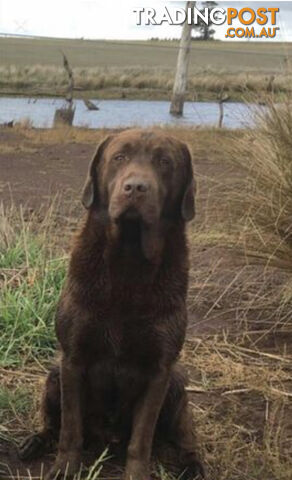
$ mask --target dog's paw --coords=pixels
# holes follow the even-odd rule
[[[125,476],[124,475],[124,480],[150,480],[151,478],[148,467],[145,466],[143,462],[140,462],[136,460],[132,460],[127,462]]]
[[[45,447],[45,441],[41,434],[35,434],[26,438],[18,447],[18,454],[20,459],[24,461],[26,460],[30,460],[36,458],[40,456],[44,453]]]
[[[54,464],[45,477],[45,480],[60,480],[64,478],[68,479],[73,477],[80,471],[82,467],[79,454],[73,453],[58,455]]]

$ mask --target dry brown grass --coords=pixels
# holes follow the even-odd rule
[[[206,458],[209,464],[211,479],[270,479],[289,479],[292,473],[291,457],[291,424],[289,420],[291,413],[291,400],[289,396],[289,385],[291,388],[291,365],[289,359],[280,355],[270,356],[263,351],[238,345],[231,338],[217,339],[213,337],[205,340],[199,339],[187,342],[184,360],[189,369],[197,373],[190,389],[195,391],[191,400]]]
[[[169,98],[172,91],[174,78],[173,68],[147,67],[120,67],[102,67],[74,68],[75,94],[79,98],[87,94],[102,98],[119,98],[123,96],[131,98],[144,98],[146,93],[148,98]],[[219,92],[224,91],[234,100],[243,100],[252,94],[257,94],[259,100],[269,91],[270,87],[271,74],[267,72],[233,72],[223,69],[200,68],[189,75],[187,99],[192,100],[201,100],[216,99]],[[67,78],[64,69],[60,67],[45,65],[19,66],[12,65],[0,67],[0,89],[4,92],[26,93],[28,95],[65,95],[67,87]],[[280,97],[291,93],[292,73],[286,69],[276,73],[272,86],[273,93]]]
[[[217,137],[217,144],[231,171],[223,179],[215,173],[207,179],[208,187],[203,194],[208,213],[198,227],[191,232],[192,260],[189,307],[198,323],[190,331],[194,338],[187,344],[184,360],[190,368],[194,379],[194,396],[200,399],[194,402],[194,411],[197,415],[201,437],[205,439],[206,455],[210,462],[211,479],[286,479],[291,477],[292,425],[291,419],[292,375],[291,269],[292,265],[291,220],[292,216],[291,175],[292,156],[291,152],[292,120],[290,102],[277,106],[270,100],[268,113],[258,112],[258,128],[229,138]]]
[[[238,222],[241,226],[240,235],[240,240],[247,262],[265,265],[265,273],[273,271],[287,278],[286,282],[275,286],[271,300],[275,298],[281,311],[287,308],[287,319],[292,312],[289,306],[291,299],[291,284],[290,277],[292,266],[292,229],[291,225],[292,211],[292,176],[291,172],[292,156],[292,121],[291,106],[288,101],[280,106],[274,104],[271,100],[267,114],[259,110],[257,114],[259,127],[257,131],[248,131],[229,146],[229,158],[240,167],[243,177],[241,189],[235,192],[232,198],[234,205],[241,206],[242,212]],[[239,149],[240,155],[236,154]]]

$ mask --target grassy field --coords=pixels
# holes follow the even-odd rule
[[[62,67],[61,51],[65,52],[75,73],[76,96],[89,96],[99,98],[146,98],[167,99],[171,93],[178,50],[178,41],[150,41],[144,42],[102,41],[14,38],[0,38],[0,54],[1,58],[0,79],[0,94],[53,95],[63,95],[66,84],[66,79]],[[262,43],[244,42],[222,42],[214,41],[208,42],[194,41],[192,45],[190,65],[190,76],[188,90],[188,99],[206,100],[216,98],[220,89],[226,91],[232,99],[241,99],[252,92],[260,93],[268,89],[271,75],[274,75],[273,90],[279,95],[291,90],[292,78],[290,66],[292,51],[291,44],[267,42]]]
[[[188,142],[193,152],[195,170],[198,181],[197,220],[189,229],[191,263],[188,305],[190,325],[182,359],[190,374],[189,394],[199,438],[210,480],[287,480],[292,477],[292,375],[291,322],[292,288],[292,233],[291,229],[292,201],[291,153],[292,119],[288,104],[277,110],[271,103],[268,117],[258,119],[258,129],[235,132],[211,129],[170,129],[171,133]],[[53,330],[53,317],[68,259],[68,239],[72,224],[72,214],[75,226],[82,210],[75,211],[70,199],[71,214],[65,213],[63,205],[67,194],[64,189],[61,199],[40,215],[36,209],[32,212],[16,205],[3,207],[0,212],[0,274],[1,296],[0,323],[0,402],[1,414],[0,441],[18,440],[38,426],[41,388],[45,373],[52,359],[55,342]],[[21,142],[10,133],[3,137],[3,145],[9,146],[3,157],[12,158],[13,153],[22,157],[32,151],[55,151],[63,145],[72,166],[72,146],[93,146],[104,133],[74,129],[42,131],[19,129],[14,135],[21,135]],[[111,470],[114,459],[97,463],[96,470],[87,478],[121,478],[121,470]],[[173,478],[160,468],[156,477],[164,480]],[[64,160],[60,165],[60,171],[64,170]],[[0,462],[4,463],[0,447]],[[104,469],[99,471],[102,462]]]

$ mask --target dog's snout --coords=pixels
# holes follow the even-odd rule
[[[132,194],[141,195],[145,194],[149,189],[149,183],[146,181],[141,179],[135,178],[130,178],[125,181],[123,185],[123,190],[126,196],[131,196]]]

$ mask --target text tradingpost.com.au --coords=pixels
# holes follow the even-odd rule
[[[136,25],[161,25],[164,23],[171,25],[180,25],[186,22],[195,25],[204,23],[206,24],[221,25],[226,24],[226,29],[225,38],[275,38],[280,29],[277,26],[277,18],[279,11],[279,7],[260,7],[256,9],[248,7],[243,7],[239,9],[228,7],[230,8],[215,7],[211,9],[185,8],[161,6],[160,8],[140,7],[136,7],[133,11],[136,17]],[[236,28],[232,25],[234,21],[238,22]]]

